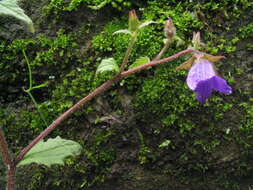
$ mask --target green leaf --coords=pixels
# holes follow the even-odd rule
[[[78,154],[81,150],[81,145],[74,141],[62,139],[59,136],[53,139],[51,138],[46,141],[41,141],[32,148],[25,156],[21,162],[19,162],[18,166],[34,163],[43,164],[47,166],[51,166],[53,164],[64,164],[64,160],[66,157]]]
[[[24,12],[24,10],[19,7],[16,0],[1,0],[0,3],[0,15],[5,15],[12,16],[28,24],[29,30],[32,32],[34,32],[33,22],[32,21]]]
[[[120,71],[119,67],[116,62],[114,58],[106,58],[108,59],[103,59],[99,66],[98,67],[96,73],[97,74],[105,72],[112,71],[118,72]]]
[[[138,29],[140,29],[151,24],[157,23],[154,21],[147,21],[143,23],[138,26]]]
[[[133,69],[134,68],[145,64],[149,62],[150,62],[150,61],[149,57],[141,57],[137,59],[133,64],[129,66],[129,69]]]

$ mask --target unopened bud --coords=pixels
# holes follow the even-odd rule
[[[166,37],[172,39],[176,34],[176,29],[171,18],[168,18],[166,22],[165,23],[164,29],[164,33]]]
[[[194,31],[193,35],[192,42],[194,45],[195,46],[199,46],[201,42],[200,39],[200,32],[195,33]]]
[[[198,49],[202,48],[207,46],[202,42],[201,41],[200,32],[195,33],[194,31],[192,40],[193,48],[196,50],[200,50]]]
[[[139,20],[136,14],[135,10],[131,10],[129,13],[129,30],[132,32],[136,31],[138,28],[138,27],[140,24]]]

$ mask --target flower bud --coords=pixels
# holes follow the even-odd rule
[[[136,31],[137,29],[138,31],[138,27],[140,24],[139,20],[136,14],[135,10],[131,10],[129,13],[129,30],[132,32]]]
[[[195,33],[194,31],[193,35],[192,42],[195,48],[197,46],[198,47],[199,46],[201,41],[200,40],[200,32]]]
[[[171,18],[168,18],[166,22],[165,23],[164,29],[164,33],[167,38],[172,39],[176,34],[176,29]]]
[[[194,31],[192,40],[193,48],[196,50],[200,50],[198,49],[202,48],[206,46],[203,42],[201,42],[200,32],[195,33]]]

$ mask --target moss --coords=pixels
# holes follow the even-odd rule
[[[13,92],[8,94],[4,95],[4,98],[9,97],[11,101],[11,99],[16,96],[22,94],[21,90],[27,86],[28,80],[28,75],[27,68],[22,51],[24,50],[29,58],[33,73],[34,77],[34,82],[37,84],[45,82],[49,80],[51,84],[60,77],[61,72],[70,68],[73,67],[73,62],[76,62],[76,60],[80,59],[79,52],[76,48],[77,48],[77,44],[73,40],[73,36],[70,34],[65,34],[63,30],[59,30],[55,39],[47,37],[42,35],[38,36],[35,40],[28,39],[16,40],[9,44],[5,42],[2,42],[1,64],[1,69],[3,73],[1,80],[1,87],[2,92],[6,85],[9,89],[8,92]],[[42,88],[43,91],[48,88]]]
[[[125,83],[129,90],[137,90],[137,94],[135,94],[135,109],[138,114],[136,116],[142,132],[151,141],[147,146],[152,147],[151,152],[150,162],[159,161],[166,155],[175,150],[182,151],[177,164],[173,160],[178,160],[175,158],[170,161],[175,165],[185,165],[185,170],[204,172],[212,169],[212,163],[207,159],[201,164],[193,161],[200,159],[201,155],[208,155],[212,157],[218,150],[226,144],[229,144],[235,140],[236,135],[230,133],[230,128],[223,128],[225,120],[233,109],[233,101],[229,98],[215,94],[207,105],[203,107],[198,105],[193,93],[188,90],[184,84],[185,72],[175,72],[173,64],[178,64],[182,61],[178,61],[170,65],[160,66],[154,70],[154,74],[150,74],[145,79],[141,77],[146,75],[140,74],[138,76],[139,83],[135,81],[131,82],[135,77],[131,77],[127,80],[122,82],[123,86]],[[157,26],[148,28],[145,32],[145,38],[139,37],[140,42],[150,38],[153,44],[149,40],[146,47],[159,47],[160,35],[155,36],[152,32],[149,33],[146,31],[159,30],[163,29],[161,23],[168,16],[172,17],[178,29],[179,36],[184,38],[195,29],[201,29],[205,26],[192,16],[179,5],[173,9],[166,8],[166,10],[159,6],[164,3],[150,2],[151,6],[146,9],[144,13],[144,18],[152,19],[158,22]],[[106,42],[105,47],[115,47],[116,52],[113,52],[114,48],[104,51],[102,42],[99,46],[99,41],[95,38],[95,48],[100,46],[101,52],[111,52],[116,57],[121,57],[120,52],[122,46],[125,48],[126,42],[120,47],[117,46],[117,38],[123,43],[125,37],[117,37],[113,41],[110,34],[118,29],[115,22],[110,26],[110,31],[106,26],[104,31],[98,39],[110,39]],[[220,51],[230,54],[236,51],[236,46],[239,41],[236,37],[229,41],[214,35],[212,41],[208,46],[214,46],[214,42],[220,45],[208,49],[213,53],[217,53]],[[141,47],[134,51],[131,61],[135,59],[134,55],[148,55],[151,57],[157,53],[156,48],[149,54],[145,48],[145,52],[141,52]],[[156,148],[165,140],[170,139],[172,146],[166,151]],[[204,9],[207,10],[211,7],[213,11],[224,10],[225,6],[217,4],[206,4]],[[169,161],[165,160],[160,169],[164,167]],[[231,76],[227,76],[230,82],[233,80]],[[239,155],[234,155],[229,159],[234,159]],[[174,52],[169,50],[168,55]],[[189,150],[182,148],[188,146]],[[217,135],[226,133],[225,136]],[[187,163],[193,164],[187,167]],[[173,173],[178,171],[172,169]],[[185,17],[178,17],[183,14]],[[154,142],[161,142],[154,145]],[[230,6],[225,10],[230,10]],[[114,24],[115,29],[111,29]],[[237,6],[241,6],[240,2]],[[145,155],[145,163],[147,163]],[[226,159],[222,157],[218,159]],[[157,46],[153,43],[159,44]],[[141,87],[137,86],[141,84]]]
[[[252,32],[253,34],[253,24],[250,24],[246,25],[240,28],[239,31],[239,36],[243,39],[248,38],[252,38],[253,37]]]
[[[136,179],[135,183],[146,188],[163,189],[176,187],[193,189],[197,186],[201,189],[209,187],[216,183],[212,189],[222,188],[227,189],[236,188],[237,182],[228,179],[232,176],[238,178],[247,176],[252,172],[252,168],[250,159],[252,155],[252,102],[249,98],[250,92],[240,93],[236,83],[246,70],[230,62],[224,66],[219,66],[235,90],[231,96],[214,93],[205,105],[199,105],[195,98],[194,92],[190,91],[185,84],[186,71],[175,71],[175,67],[186,59],[181,58],[176,61],[158,66],[128,77],[111,88],[111,90],[85,106],[66,121],[55,131],[51,135],[58,135],[76,140],[84,146],[84,152],[77,158],[67,158],[65,166],[50,169],[35,165],[21,169],[21,174],[25,169],[34,171],[28,178],[29,183],[22,184],[24,180],[20,183],[20,189],[90,189],[95,187],[102,189],[112,184],[126,187],[130,180]],[[37,36],[34,40],[17,40],[11,43],[1,42],[0,49],[1,70],[4,74],[1,78],[2,82],[14,89],[18,86],[19,91],[8,99],[10,90],[1,85],[1,90],[7,93],[2,97],[6,104],[0,109],[0,119],[8,138],[14,150],[20,150],[19,146],[24,146],[44,128],[40,118],[27,98],[24,98],[20,87],[25,86],[27,82],[24,61],[21,50],[25,49],[32,64],[36,83],[50,81],[49,89],[45,89],[35,92],[35,98],[39,100],[41,109],[49,122],[53,121],[56,117],[112,75],[95,78],[95,69],[102,59],[106,57],[114,57],[120,65],[130,37],[126,35],[112,35],[117,30],[127,28],[127,16],[115,19],[107,24],[102,31],[92,39],[93,50],[84,53],[79,49],[84,47],[79,41],[81,36],[91,33],[90,27],[86,25],[76,33],[70,33],[60,30],[55,37],[48,37],[44,35]],[[241,35],[235,37],[227,36],[219,31],[231,32],[230,26],[218,21],[232,21],[231,16],[241,15],[244,10],[248,10],[252,5],[246,1],[228,0],[223,3],[216,1],[207,2],[199,1],[154,1],[149,0],[146,7],[140,9],[139,13],[142,20],[153,20],[158,23],[145,28],[138,37],[138,41],[130,58],[129,65],[140,56],[148,56],[152,59],[159,51],[163,45],[163,24],[167,17],[171,17],[177,28],[177,33],[185,42],[184,46],[178,47],[174,43],[165,56],[168,56],[188,46],[193,31],[203,30],[203,37],[209,46],[208,51],[212,53],[223,53],[227,55],[234,55],[237,51],[241,39],[250,37],[251,25],[247,25],[237,30]],[[60,11],[76,12],[82,6],[99,6],[103,1],[59,1],[50,1],[46,8],[49,12],[56,9],[55,14],[61,17]],[[131,8],[140,5],[130,1],[107,1],[107,8],[114,11],[113,2],[117,4],[119,10],[128,7],[124,2],[132,2]],[[121,91],[124,87],[124,93],[130,94],[133,99],[126,109],[123,104]],[[19,97],[22,99],[18,108],[9,103]],[[143,173],[130,176],[140,168]],[[142,184],[145,176],[149,187]],[[168,178],[173,178],[172,183],[168,185]],[[217,178],[216,172],[225,174]],[[194,183],[198,184],[192,188],[188,186]],[[162,179],[159,184],[155,184],[158,179]],[[109,122],[107,116],[112,116]]]
[[[121,11],[126,8],[130,8],[132,6],[139,6],[143,3],[141,1],[137,1],[129,0],[126,1],[120,0],[75,0],[66,1],[60,0],[51,0],[48,5],[47,4],[44,8],[44,12],[48,15],[53,13],[54,14],[59,14],[59,12],[70,11],[76,10],[82,6],[87,7],[94,10],[98,10],[108,6],[119,11]]]
[[[240,135],[238,135],[238,139],[239,138],[241,143],[243,143],[244,147],[247,149],[252,146],[252,142],[251,144],[252,138],[252,133],[253,127],[252,129],[253,123],[252,119],[253,113],[252,102],[252,98],[248,101],[250,102],[242,102],[240,105],[241,108],[242,106],[244,113],[244,117],[241,121],[241,124],[239,128]]]

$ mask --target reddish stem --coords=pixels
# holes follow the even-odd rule
[[[0,129],[0,148],[3,158],[4,164],[5,162],[6,167],[10,166],[12,164],[12,160],[9,150],[8,145],[5,138],[4,134],[1,128]]]
[[[22,150],[16,158],[15,161],[16,164],[21,161],[27,152],[42,139],[46,136],[62,122],[74,112],[78,109],[84,104],[101,93],[119,79],[119,75],[116,75],[111,79],[107,81],[97,88],[92,92],[85,97],[79,101],[73,106],[60,116],[50,125],[40,134],[26,147]]]
[[[15,174],[16,166],[13,164],[11,164],[9,168],[8,166],[7,173],[7,183],[6,190],[14,190],[15,186]]]
[[[191,49],[188,49],[184,50],[169,57],[163,59],[157,60],[152,61],[148,63],[135,68],[129,70],[125,72],[121,73],[121,78],[122,78],[128,75],[138,72],[147,68],[150,67],[163,63],[168,62],[174,60],[179,57],[185,55],[185,54],[194,52],[196,51]]]
[[[46,136],[62,122],[67,118],[74,112],[87,102],[103,92],[105,90],[109,88],[112,84],[116,82],[120,79],[128,75],[135,73],[144,69],[148,67],[154,66],[159,64],[173,60],[179,57],[188,53],[194,52],[194,50],[188,49],[180,52],[174,55],[160,60],[154,61],[152,61],[146,64],[119,74],[118,74],[111,79],[107,81],[100,86],[92,92],[78,102],[68,110],[60,116],[50,125],[39,135],[26,147],[24,148],[16,158],[15,161],[16,164],[21,161],[28,151],[42,139]]]
[[[5,138],[4,133],[0,127],[0,148],[3,158],[3,160],[7,168],[7,183],[6,190],[14,190],[15,182],[15,170],[16,166],[14,164],[9,150],[8,145]]]

